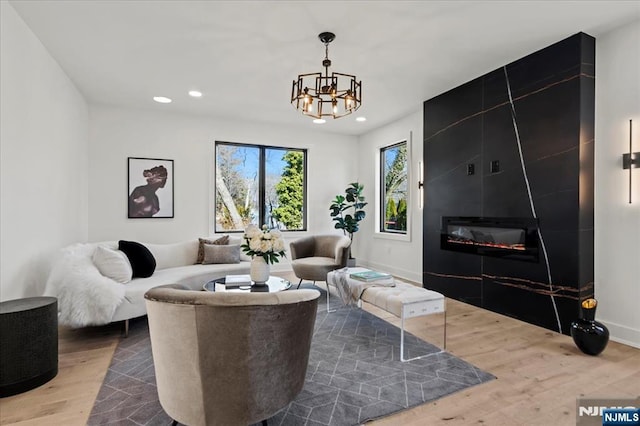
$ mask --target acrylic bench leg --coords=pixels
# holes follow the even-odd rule
[[[336,309],[331,310],[330,307],[330,286],[328,282],[326,281],[325,280],[326,286],[326,294],[327,292],[326,299],[326,309],[327,313],[332,313],[336,311]]]
[[[443,338],[444,342],[443,345],[443,349],[446,350],[446,346],[447,330],[446,310],[446,308],[445,307],[444,316],[444,327]]]
[[[432,353],[407,359],[405,359],[404,354],[404,305],[401,312],[401,321],[400,352],[400,356],[401,362],[406,362],[425,358],[445,352],[446,348],[446,309],[444,312],[445,316],[444,333],[444,348],[437,352]]]

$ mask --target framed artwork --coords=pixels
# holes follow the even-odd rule
[[[128,157],[128,218],[174,218],[174,191],[173,160],[145,158]]]

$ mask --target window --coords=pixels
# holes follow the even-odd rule
[[[216,141],[215,146],[215,232],[242,232],[249,223],[259,226],[265,224],[271,228],[277,228],[284,231],[293,231],[306,230],[306,170],[307,154],[306,150],[241,144]]]
[[[407,150],[407,141],[405,140],[380,149],[380,215],[380,232],[399,234],[407,234],[408,171]]]

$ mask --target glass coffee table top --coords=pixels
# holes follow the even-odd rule
[[[249,283],[235,283],[228,285],[225,282],[225,277],[212,280],[203,285],[203,289],[206,291],[220,292],[218,291],[235,292],[277,292],[286,290],[291,287],[291,283],[284,279],[274,276],[270,276],[266,283],[262,284],[257,284],[253,282]]]

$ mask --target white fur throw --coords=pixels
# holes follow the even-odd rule
[[[102,275],[92,261],[93,254],[98,244],[75,244],[62,249],[62,256],[55,263],[46,284],[45,295],[58,297],[59,323],[73,327],[82,327],[92,325],[102,325],[110,322],[116,309],[122,302],[125,296],[125,289],[124,285]]]

